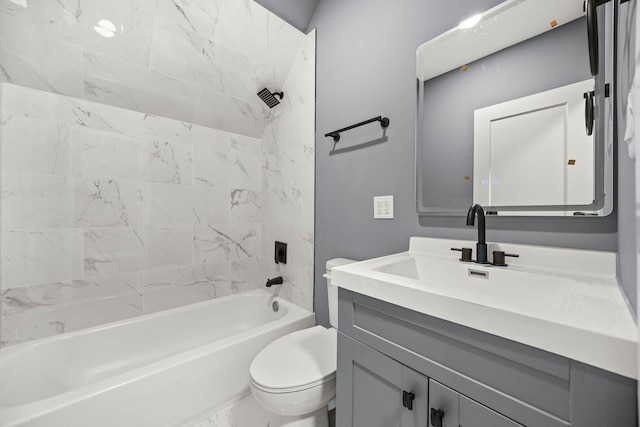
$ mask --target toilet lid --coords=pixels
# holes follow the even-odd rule
[[[306,389],[325,382],[335,377],[337,352],[337,334],[334,328],[327,329],[322,326],[317,326],[291,333],[276,340],[264,348],[254,359],[250,367],[250,375],[254,384],[260,388],[277,392],[282,392]]]

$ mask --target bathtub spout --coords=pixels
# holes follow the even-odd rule
[[[266,283],[266,287],[270,287],[273,285],[279,285],[283,284],[283,278],[280,276],[272,279],[268,279]]]

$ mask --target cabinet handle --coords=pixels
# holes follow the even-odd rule
[[[403,390],[403,394],[402,399],[403,407],[407,408],[409,410],[413,410],[413,401],[415,398],[415,394],[411,392],[408,392]]]
[[[598,75],[599,71],[598,33],[598,25],[596,8],[601,5],[609,1],[610,0],[586,0],[583,7],[587,16],[587,33],[589,53],[590,65],[591,73],[594,77]]]
[[[444,411],[440,410],[441,409],[436,410],[435,408],[431,408],[430,413],[430,418],[431,426],[436,427],[442,427],[443,425],[443,419],[445,414]]]
[[[594,76],[598,75],[599,69],[598,34],[598,28],[596,10],[596,2],[593,0],[586,0],[585,6],[587,18],[587,32],[590,66],[591,74]]]
[[[594,111],[595,107],[594,103],[594,99],[595,91],[584,92],[583,96],[585,100],[585,121],[586,131],[587,135],[591,136],[593,132],[594,122]]]

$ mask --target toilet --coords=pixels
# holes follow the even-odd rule
[[[355,262],[352,260],[337,258],[327,262],[326,267],[327,289],[331,328],[326,328],[320,325],[288,334],[267,345],[254,359],[250,366],[250,389],[255,399],[269,414],[269,427],[328,427],[328,416],[327,405],[336,396],[337,318],[338,290],[331,282],[331,268]]]

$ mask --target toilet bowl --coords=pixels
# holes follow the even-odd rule
[[[335,395],[336,375],[336,329],[327,329],[322,326],[316,326],[311,328],[295,332],[282,337],[268,345],[253,361],[250,367],[250,387],[256,401],[271,414],[277,416],[270,419],[270,427],[292,426],[299,427],[327,427],[327,414],[326,407]],[[291,423],[297,420],[297,424]]]
[[[334,259],[327,262],[327,280],[331,328],[326,328],[320,325],[288,334],[267,345],[254,359],[250,367],[250,389],[255,399],[269,414],[269,427],[328,427],[327,405],[335,396],[336,389],[337,349],[337,326],[337,287],[331,284],[330,275],[331,268],[355,262],[347,259]]]

